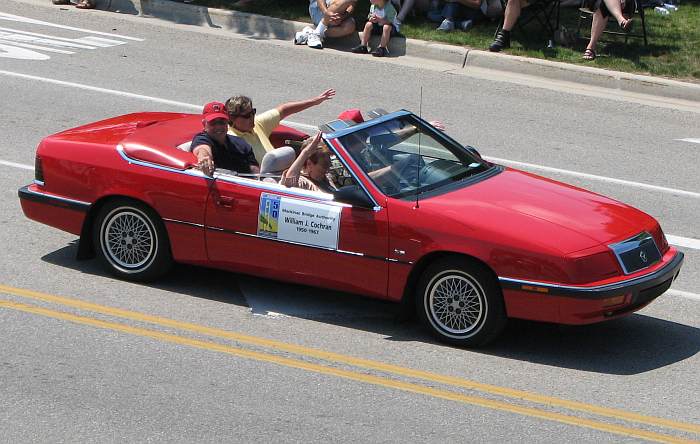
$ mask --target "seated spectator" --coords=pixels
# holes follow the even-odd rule
[[[290,187],[294,187],[314,191],[318,191],[331,193],[339,188],[336,185],[328,175],[331,164],[330,154],[321,143],[321,132],[318,132],[313,138],[309,138],[304,141],[303,147],[299,155],[289,169],[283,173],[280,183]]]
[[[504,14],[504,19],[502,29],[499,30],[494,40],[489,47],[489,51],[494,52],[499,52],[502,50],[510,47],[511,32],[517,21],[520,15],[522,8],[527,6],[528,4],[527,0],[508,0],[506,6]]]
[[[472,27],[477,22],[486,17],[482,11],[481,5],[486,1],[478,0],[447,0],[441,12],[442,21],[436,30],[441,31],[452,31],[456,29],[460,29],[466,31]]]
[[[396,35],[398,30],[394,23],[397,13],[395,8],[389,0],[370,0],[371,4],[367,22],[364,27],[360,44],[352,49],[353,53],[367,54],[370,53],[368,45],[371,34],[381,34],[380,44],[371,54],[376,57],[384,57],[389,55],[388,46],[391,36]]]
[[[273,130],[279,125],[281,120],[309,108],[320,104],[335,97],[335,89],[328,89],[316,97],[301,101],[284,103],[257,116],[251,99],[245,96],[234,96],[228,99],[226,104],[229,120],[229,134],[241,137],[252,146],[257,161],[261,162],[265,153],[274,149],[269,137]]]
[[[413,11],[414,8],[421,9],[419,10],[427,11],[429,7],[431,0],[391,0],[391,2],[394,6],[394,7],[398,12],[394,21],[394,27],[396,28],[396,32],[401,32],[401,26],[406,20],[406,16]]]
[[[307,26],[301,31],[296,33],[294,41],[295,44],[307,44],[310,48],[322,49],[325,37],[335,38],[347,36],[355,32],[355,22],[352,15],[357,0],[310,0],[309,9],[309,13],[316,29]]]
[[[218,102],[211,102],[204,106],[202,117],[204,131],[194,136],[191,146],[192,152],[197,158],[198,166],[206,175],[211,176],[217,167],[227,169],[246,174],[259,172],[258,163],[254,156],[252,148],[246,141],[241,138],[227,134],[228,124],[228,115],[225,111],[225,104]]]
[[[594,12],[592,20],[590,39],[582,57],[585,60],[593,61],[596,57],[595,49],[598,40],[604,31],[608,21],[609,16],[613,16],[622,30],[627,32],[630,28],[633,20],[629,18],[634,13],[635,5],[634,0],[584,0],[583,6]]]

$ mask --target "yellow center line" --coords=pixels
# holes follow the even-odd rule
[[[648,416],[606,407],[541,395],[524,391],[480,383],[475,381],[408,368],[366,359],[353,357],[238,333],[169,319],[92,303],[4,285],[0,285],[0,292],[99,313],[131,320],[159,325],[253,345],[324,360],[393,374],[399,376],[414,378],[520,400],[578,411],[655,426],[659,426],[694,433],[700,433],[700,425],[679,422],[667,419]]]
[[[664,443],[686,443],[693,442],[681,438],[644,430],[603,423],[597,421],[510,404],[503,402],[432,388],[416,384],[340,369],[221,344],[193,339],[172,334],[67,313],[0,299],[0,307],[44,316],[99,328],[111,330],[154,339],[164,342],[187,346],[280,365],[369,384],[487,408],[496,410],[588,428],[610,433]]]

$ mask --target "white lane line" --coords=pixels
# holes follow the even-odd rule
[[[187,103],[153,97],[116,90],[97,87],[71,82],[62,81],[58,80],[23,74],[0,70],[0,75],[4,75],[49,83],[61,86],[77,88],[92,91],[119,96],[151,101],[164,104],[177,106],[190,109],[201,111],[203,105],[195,105]]]
[[[673,296],[677,296],[697,301],[700,301],[700,294],[696,294],[694,293],[671,289],[671,290],[666,291],[665,295],[666,294],[668,294]]]
[[[0,20],[4,20],[27,23],[47,26],[62,29],[77,31],[98,35],[120,38],[135,41],[144,41],[144,39],[117,34],[95,31],[83,28],[71,27],[72,26],[61,25],[43,21],[6,13],[0,13]]]
[[[34,166],[30,165],[22,164],[8,161],[0,160],[0,165],[3,165],[15,168],[23,169],[28,170],[34,170]]]
[[[63,54],[74,54],[74,52],[59,49],[40,46],[24,43],[19,43],[15,41],[6,40],[0,37],[0,43],[8,44],[19,47],[30,49],[34,49],[43,51],[56,53]]]
[[[539,165],[485,156],[486,159],[503,164],[568,175],[593,180],[624,185],[634,187],[700,199],[700,193],[619,179],[612,178]],[[0,75],[15,77],[55,84],[57,85],[76,88],[119,96],[146,100],[164,104],[177,106],[200,111],[203,105],[197,105],[117,90],[102,88],[71,82],[63,81],[8,71],[0,70]],[[317,127],[306,124],[288,121],[282,121],[287,125],[305,129],[316,129]]]
[[[682,141],[687,142],[700,144],[700,138],[695,139],[693,138],[687,138],[683,139],[673,139],[677,141]]]
[[[666,235],[667,241],[673,245],[683,247],[700,250],[700,239],[688,238],[680,237],[672,235]]]
[[[57,46],[85,49],[95,49],[95,47],[77,43],[72,39],[48,36],[48,35],[26,32],[10,28],[0,27],[0,35],[9,40],[27,43],[38,43],[49,44]]]
[[[598,181],[618,184],[645,189],[696,198],[700,198],[700,193],[648,184],[596,175],[578,172],[556,168],[498,158],[492,157],[484,156],[485,159],[498,163],[513,166],[562,174]]]

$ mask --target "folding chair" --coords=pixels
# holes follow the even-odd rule
[[[634,14],[638,15],[641,23],[641,33],[635,33],[631,32],[631,29],[627,31],[609,30],[605,29],[604,34],[623,36],[625,37],[625,44],[627,44],[628,38],[642,38],[645,46],[648,46],[648,42],[644,10],[643,4],[637,0],[625,0],[628,1],[634,1]],[[581,36],[581,27],[583,22],[591,23],[594,12],[584,7],[579,7],[579,16],[577,32],[577,38],[582,39],[590,39],[590,34],[587,36]],[[608,16],[608,21],[609,23],[611,18],[614,23],[617,28],[617,23],[613,16]],[[632,28],[636,28],[636,24],[633,21]],[[588,27],[590,30],[590,25]]]
[[[515,27],[520,33],[525,33],[524,27],[535,20],[545,31],[548,37],[547,47],[553,47],[556,33],[560,25],[560,0],[533,0],[528,2],[527,6],[522,7],[520,16],[517,21]],[[505,14],[496,30],[496,34],[501,30],[504,20]],[[506,0],[501,0],[504,12],[506,7]]]

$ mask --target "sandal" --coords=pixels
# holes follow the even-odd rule
[[[582,56],[582,59],[587,61],[591,61],[595,60],[596,56],[596,54],[594,50],[593,49],[589,49],[587,48],[584,52]]]
[[[75,6],[76,8],[81,9],[94,9],[96,5],[94,0],[80,0]]]

